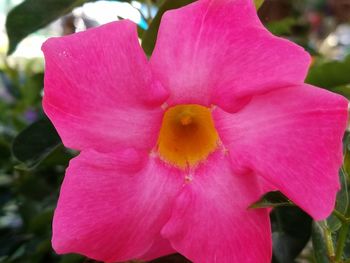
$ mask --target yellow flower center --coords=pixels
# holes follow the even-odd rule
[[[209,154],[213,152],[218,146],[219,138],[215,128],[211,113],[209,108],[194,104],[189,104],[187,105],[180,105],[169,108],[164,114],[158,140],[158,151],[162,159],[180,168],[184,168],[196,165],[207,158]]]

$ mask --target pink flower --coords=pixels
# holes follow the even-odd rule
[[[337,173],[342,161],[341,142],[347,119],[347,102],[343,97],[303,83],[310,61],[309,55],[300,47],[288,41],[271,35],[260,23],[250,0],[200,0],[183,8],[167,12],[163,17],[155,50],[149,62],[140,47],[134,24],[129,21],[116,22],[69,36],[47,40],[43,47],[46,63],[44,109],[54,124],[66,146],[82,152],[71,161],[62,186],[53,224],[53,246],[57,253],[80,253],[94,259],[110,262],[137,259],[147,260],[178,252],[197,263],[271,262],[271,235],[268,209],[246,209],[268,191],[278,189],[317,220],[326,218],[333,209],[339,185]]]

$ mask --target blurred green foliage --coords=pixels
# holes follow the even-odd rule
[[[81,5],[85,2],[87,2],[90,0],[27,0],[17,6],[8,13],[6,24],[6,28],[8,33],[9,41],[9,48],[8,53],[11,54],[15,49],[17,45],[23,38],[41,28],[47,25],[51,22],[73,10],[73,8]]]
[[[21,136],[26,136],[26,131],[20,136],[16,137],[21,130],[27,131],[30,124],[44,117],[41,107],[41,93],[43,85],[43,72],[32,71],[37,61],[28,61],[25,68],[20,70],[15,66],[4,65],[0,72],[1,81],[8,95],[0,97],[0,219],[0,262],[75,262],[76,257],[58,257],[52,251],[50,243],[51,235],[51,220],[64,170],[72,154],[62,147],[56,147],[40,165],[34,169],[26,165],[31,163],[20,163],[16,157],[24,161],[25,152],[18,153],[23,147],[19,149],[12,149],[13,142],[21,140]],[[43,152],[41,148],[28,145],[29,141],[25,140],[26,148],[35,156],[35,151],[39,150]],[[35,136],[38,140],[38,135],[42,135],[42,131]],[[31,141],[35,144],[41,140]],[[71,258],[71,261],[62,261]],[[51,133],[55,134],[54,128]]]

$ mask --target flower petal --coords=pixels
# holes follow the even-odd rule
[[[247,103],[252,95],[283,87],[292,83],[302,83],[306,75],[310,60],[310,56],[300,47],[291,42],[271,35],[262,25],[257,16],[251,0],[200,0],[195,3],[179,9],[166,12],[162,19],[155,49],[150,61],[153,70],[163,85],[172,92],[168,104],[195,103],[206,105],[215,104],[229,111],[235,111]]]
[[[100,261],[113,262],[134,259],[142,256],[152,248],[153,243],[159,241],[160,230],[170,216],[173,200],[183,184],[183,176],[179,176],[178,171],[173,171],[163,165],[155,159],[151,158],[143,169],[137,172],[131,172],[125,169],[128,159],[118,153],[108,154],[103,154],[93,151],[83,151],[79,156],[72,160],[67,171],[61,190],[57,208],[55,212],[53,224],[53,247],[57,253],[78,253]],[[134,159],[128,164],[133,166]],[[140,162],[135,157],[136,163]]]
[[[116,22],[68,36],[50,39],[42,46],[46,62],[44,99],[43,104],[45,112],[54,124],[67,147],[74,148],[79,150],[91,148],[106,151],[112,150],[120,146],[147,148],[154,146],[161,121],[162,111],[159,106],[167,97],[167,93],[158,82],[154,81],[148,66],[146,58],[138,42],[136,31],[136,27],[131,21]]]
[[[236,176],[232,172],[228,158],[220,152],[211,156],[207,163],[198,169],[193,176],[193,181],[186,185],[177,199],[170,219],[161,232],[163,236],[169,239],[173,247],[179,252],[194,262],[209,263],[217,262],[224,263],[241,262],[266,263],[271,261],[271,237],[269,216],[267,209],[248,210],[248,206],[259,198],[260,192],[255,176],[251,174]]]
[[[339,189],[338,172],[342,162],[342,137],[345,130],[347,119],[347,100],[340,96],[318,88],[306,85],[278,90],[255,98],[243,109],[235,114],[230,114],[218,109],[214,113],[215,122],[220,136],[224,144],[229,150],[232,161],[238,167],[244,167],[254,170],[261,175],[317,220],[325,219],[334,208],[336,193]]]

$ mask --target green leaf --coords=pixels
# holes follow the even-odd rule
[[[280,192],[278,191],[272,191],[274,192],[270,192],[264,195],[260,200],[249,206],[249,208],[253,209],[262,208],[268,208],[284,206],[294,206],[294,204],[286,197]]]
[[[306,82],[310,84],[324,88],[338,93],[350,98],[350,86],[346,86],[350,84],[350,56],[347,56],[344,61],[336,61],[315,63],[311,68],[307,77]]]
[[[344,159],[343,164],[342,171],[346,176],[348,179],[350,175],[350,133],[348,132],[346,132],[344,142],[343,144],[344,148]]]
[[[27,167],[32,167],[48,156],[49,154],[61,144],[60,138],[55,129],[51,123],[48,119],[42,119],[32,124],[20,133],[14,140],[12,147],[12,151],[17,160],[22,161]]]
[[[348,132],[347,132],[344,140],[345,152],[343,166],[341,170],[341,190],[342,191],[338,192],[337,199],[337,205],[336,207],[339,212],[347,216],[348,218],[349,212],[349,191],[350,183],[349,185],[350,165],[350,150],[349,148],[350,144],[349,139],[350,141],[350,136]],[[350,262],[350,232],[348,232],[343,252],[344,256],[347,260],[343,262]]]
[[[336,205],[335,209],[340,213],[344,215],[345,215],[347,210],[348,210],[349,205],[348,176],[344,168],[343,167],[339,173],[339,179],[341,183],[341,188],[338,192],[337,194]],[[331,232],[335,232],[339,230],[342,225],[340,220],[334,215],[333,214],[327,218],[327,224]],[[346,160],[346,155],[345,158]]]
[[[147,55],[151,55],[153,51],[155,45],[158,32],[161,19],[164,13],[168,10],[179,8],[188,4],[189,4],[196,1],[194,0],[166,0],[160,8],[157,14],[154,18],[151,24],[148,29],[147,29],[143,35],[142,40],[142,47]]]
[[[274,258],[273,262],[278,263],[284,263],[295,262],[295,259],[300,253],[303,250],[309,239],[311,234],[311,227],[312,219],[304,212],[297,207],[278,207],[273,210],[271,214],[272,235],[273,241],[273,250]]]
[[[254,0],[254,3],[257,10],[261,7],[264,2],[264,0]]]
[[[90,1],[92,0],[26,0],[14,8],[10,11],[7,17],[6,22],[6,28],[9,39],[9,47],[8,54],[11,54],[15,49],[19,42],[28,35],[47,25],[62,16],[70,12],[74,8],[81,5],[86,2]]]
[[[69,254],[71,255],[66,255],[62,256],[59,262],[60,263],[85,263],[89,262],[82,257],[82,256],[74,254]]]
[[[2,165],[6,163],[10,157],[11,156],[11,152],[9,147],[5,142],[1,140],[1,136],[0,139],[0,165]]]
[[[14,230],[10,229],[0,229],[0,257],[4,255],[5,259],[20,247],[23,243],[27,241],[27,238],[23,235],[16,233]],[[12,261],[0,261],[3,262],[14,262]]]
[[[27,80],[23,84],[21,87],[22,101],[26,107],[27,108],[33,107],[35,105],[40,103],[41,104],[42,97],[41,96],[41,92],[42,88],[44,85],[44,73],[37,73],[27,78]]]
[[[37,236],[42,235],[44,235],[47,231],[47,229],[50,229],[50,225],[52,220],[53,214],[53,210],[48,210],[44,211],[31,218],[30,222],[29,223],[29,230],[31,233],[35,233]]]
[[[268,22],[266,26],[269,31],[273,34],[279,36],[288,36],[292,34],[292,27],[296,25],[297,22],[296,19],[295,19],[291,17],[287,17],[287,18],[278,21]]]

